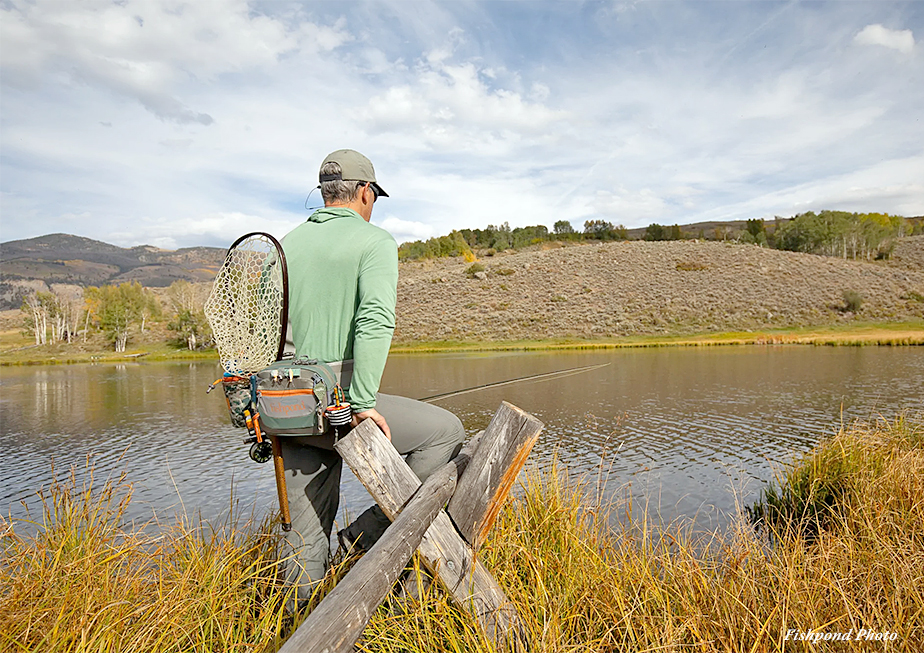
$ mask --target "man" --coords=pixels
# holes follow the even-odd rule
[[[373,419],[422,481],[456,454],[465,435],[460,419],[444,409],[407,398],[378,393],[394,328],[397,278],[397,245],[390,233],[369,223],[376,199],[389,196],[377,182],[371,161],[354,150],[336,150],[323,161],[318,178],[324,205],[283,239],[289,278],[289,308],[288,347],[298,354],[333,364],[352,407],[354,426],[364,419]],[[289,567],[289,580],[298,584],[298,599],[305,600],[329,567],[331,528],[338,509],[342,460],[333,448],[333,435],[280,438],[285,463],[292,529],[285,537],[296,553]],[[381,536],[390,522],[376,505],[339,533],[342,544],[367,549]]]

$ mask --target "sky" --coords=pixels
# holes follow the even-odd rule
[[[64,232],[125,246],[228,246],[238,235],[260,229],[282,237],[322,203],[315,188],[319,164],[333,149],[354,148],[370,158],[389,197],[378,200],[371,219],[401,242],[507,222],[513,227],[569,221],[580,231],[585,221],[600,219],[630,227],[794,215],[809,210],[877,211],[908,216],[924,215],[924,2],[499,2],[393,0],[385,2],[99,1],[0,0],[0,241]]]

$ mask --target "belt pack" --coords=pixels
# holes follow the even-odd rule
[[[296,436],[325,434],[332,426],[342,426],[349,422],[351,415],[350,405],[345,403],[338,373],[331,366],[316,359],[301,358],[280,360],[249,377],[225,377],[222,381],[233,425],[246,427],[245,410],[258,412],[261,431],[269,435]],[[340,371],[342,365],[334,364]]]

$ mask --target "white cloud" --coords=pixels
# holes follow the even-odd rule
[[[176,223],[163,221],[146,216],[132,222],[129,229],[119,229],[106,234],[104,240],[111,243],[126,246],[144,243],[167,249],[204,244],[216,246],[229,246],[239,236],[252,231],[265,231],[280,238],[297,226],[298,222],[285,215],[279,215],[272,217],[236,212],[216,212],[196,215],[194,220],[185,220],[181,232]]]
[[[784,12],[760,4],[724,6],[721,12],[700,3],[641,3],[618,17],[566,10],[558,3],[354,3],[347,9],[328,3],[288,4],[222,0],[183,4],[150,0],[73,3],[1,1],[0,186],[4,240],[64,231],[124,244],[226,245],[244,231],[261,228],[281,236],[305,218],[303,204],[324,154],[345,146],[368,154],[391,197],[378,203],[373,221],[406,241],[508,221],[513,227],[603,218],[629,227],[760,216],[816,208],[861,207],[910,215],[924,214],[920,152],[924,151],[920,114],[924,91],[911,81],[924,77],[924,58],[908,55],[897,70],[860,48],[842,48],[871,19],[853,3],[809,10],[795,2]],[[532,30],[544,10],[557,29],[538,35]],[[911,32],[886,31],[893,43],[914,44]]]
[[[635,225],[660,219],[667,212],[667,203],[659,194],[650,188],[644,188],[640,190],[631,190],[621,187],[610,190],[598,190],[594,198],[593,206],[596,211],[614,224]]]
[[[258,70],[273,66],[286,53],[308,54],[333,50],[349,38],[341,26],[320,26],[303,19],[291,26],[283,17],[272,17],[254,12],[244,0],[214,0],[199,3],[161,2],[154,0],[127,0],[118,3],[100,2],[63,3],[53,0],[13,2],[2,11],[3,73],[22,85],[39,85],[50,74],[65,76],[74,81],[107,89],[118,95],[135,99],[159,118],[180,123],[212,124],[213,116],[187,106],[178,96],[186,85],[214,82],[223,74]]]
[[[478,150],[483,153],[511,148],[524,139],[546,133],[550,125],[567,117],[565,112],[544,105],[551,92],[546,84],[533,84],[528,98],[513,90],[495,86],[497,72],[470,61],[451,63],[451,48],[447,46],[424,54],[409,73],[412,79],[394,85],[371,98],[366,105],[355,113],[357,120],[371,133],[393,133],[424,140],[431,149],[443,151]],[[451,35],[451,42],[458,41],[461,37],[456,33]]]
[[[372,220],[372,223],[388,231],[396,240],[399,244],[406,241],[425,240],[436,235],[444,235],[442,234],[437,234],[433,226],[422,222],[403,220],[393,216],[389,216],[380,221],[376,218]]]
[[[878,45],[899,51],[906,54],[910,54],[913,50],[915,43],[912,30],[908,29],[902,30],[895,30],[887,28],[880,24],[870,24],[854,36],[854,41],[859,44],[866,45]]]

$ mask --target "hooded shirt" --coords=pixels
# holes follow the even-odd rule
[[[298,356],[307,356],[328,363],[353,359],[353,372],[349,387],[344,389],[355,413],[376,407],[375,402],[395,326],[396,291],[398,275],[397,243],[386,230],[366,222],[355,210],[339,207],[326,207],[316,211],[301,225],[285,236],[282,243],[287,262],[289,290],[289,338]]]

